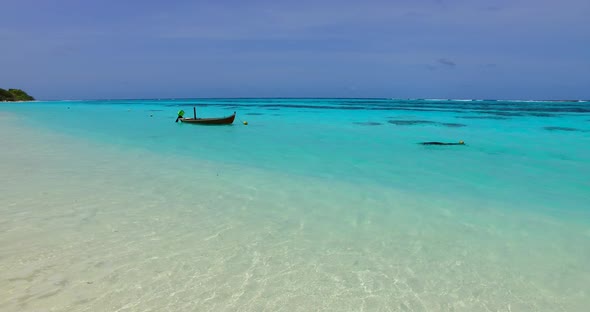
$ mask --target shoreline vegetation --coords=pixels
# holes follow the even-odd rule
[[[7,90],[0,88],[0,102],[12,102],[27,101],[31,101],[35,100],[35,99],[24,91],[20,89],[9,89]]]

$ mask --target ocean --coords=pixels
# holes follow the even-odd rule
[[[157,99],[0,103],[0,311],[587,311],[590,296],[590,101],[553,101],[349,99]],[[181,108],[190,117],[195,106],[198,117],[218,117],[238,113],[232,126],[201,126],[173,122]],[[466,145],[441,146],[421,145],[425,141],[460,142]]]

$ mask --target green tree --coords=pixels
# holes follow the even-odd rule
[[[8,92],[10,92],[14,97],[15,101],[30,101],[34,100],[34,98],[26,93],[25,91],[18,89],[9,89]]]
[[[7,90],[0,88],[0,101],[31,101],[35,99],[24,91],[19,89],[9,89]]]
[[[14,101],[14,97],[13,94],[8,91],[4,89],[0,88],[0,101]]]

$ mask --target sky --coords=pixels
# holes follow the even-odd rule
[[[0,88],[22,88],[38,99],[203,98],[212,97],[368,97],[393,98],[562,99],[590,99],[590,0],[409,0],[251,1],[225,0],[207,1],[101,0],[0,0]]]

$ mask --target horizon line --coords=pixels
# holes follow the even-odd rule
[[[401,98],[379,97],[185,97],[171,98],[165,97],[159,98],[155,97],[153,98],[105,98],[83,99],[56,99],[46,100],[40,99],[32,101],[20,101],[23,102],[48,102],[71,101],[116,101],[131,100],[135,101],[148,100],[154,101],[169,100],[223,100],[227,99],[238,100],[285,100],[308,99],[319,99],[321,100],[334,99],[369,100],[404,100],[427,101],[499,101],[542,102],[590,102],[590,99],[509,99],[491,98],[487,99],[469,98]],[[10,101],[2,101],[8,103]]]

